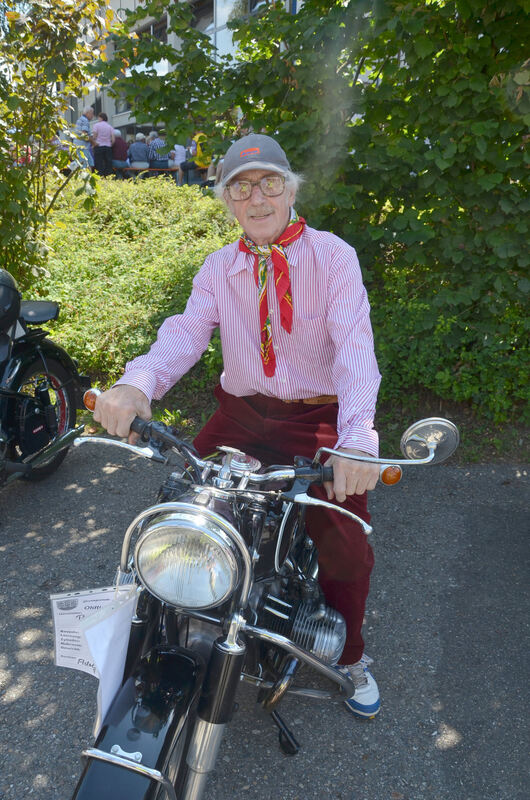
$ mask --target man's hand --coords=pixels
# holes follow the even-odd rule
[[[330,502],[335,497],[338,502],[344,502],[347,496],[355,494],[362,494],[366,491],[374,489],[379,479],[379,465],[349,460],[332,455],[326,462],[326,466],[333,466],[334,474],[334,482],[323,484]],[[367,452],[353,449],[341,448],[336,451],[354,455],[371,456]]]
[[[134,418],[138,416],[146,420],[151,419],[152,415],[148,398],[140,389],[122,383],[99,395],[96,401],[94,413],[94,420],[100,423],[110,434],[123,438],[128,437],[128,441],[133,444],[139,439],[138,435],[130,431],[130,426]]]

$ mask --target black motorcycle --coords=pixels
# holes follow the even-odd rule
[[[125,533],[115,585],[136,590],[136,610],[132,620],[122,681],[92,747],[84,751],[85,766],[71,800],[201,800],[209,775],[213,769],[224,729],[232,716],[238,684],[243,680],[257,687],[257,701],[279,729],[279,745],[286,754],[295,754],[300,746],[276,708],[286,693],[309,697],[330,697],[330,693],[300,684],[301,667],[314,669],[352,696],[354,684],[335,669],[346,638],[344,618],[326,604],[318,583],[317,551],[304,530],[305,509],[310,505],[330,506],[356,520],[368,534],[371,526],[347,510],[310,496],[310,487],[332,479],[332,469],[319,463],[324,454],[334,452],[322,447],[312,461],[296,458],[294,465],[262,467],[257,460],[233,448],[220,446],[218,456],[203,460],[167,426],[135,418],[132,427],[148,445],[138,446],[103,437],[80,437],[74,444],[113,445],[157,461],[180,458],[180,464],[162,485],[156,504],[145,509],[132,521]],[[450,421],[434,418],[414,423],[401,438],[405,459],[391,462],[372,458],[348,457],[380,464],[381,481],[391,484],[400,480],[402,464],[433,464],[447,459],[458,445],[458,430]]]
[[[83,408],[82,396],[89,383],[88,378],[80,375],[75,363],[65,350],[48,338],[48,333],[38,326],[58,318],[59,304],[48,301],[22,301],[15,281],[9,272],[0,268],[0,485],[18,477],[34,480],[38,480],[50,474],[61,464],[72,441],[83,432],[83,426],[75,427],[77,409]]]

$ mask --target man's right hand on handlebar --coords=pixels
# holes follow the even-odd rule
[[[120,384],[103,393],[97,397],[94,412],[94,420],[98,422],[112,435],[127,439],[132,444],[136,443],[139,437],[129,430],[134,417],[138,416],[145,420],[150,420],[152,416],[149,400],[139,388],[124,384]]]

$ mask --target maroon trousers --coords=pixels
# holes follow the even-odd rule
[[[312,458],[319,447],[334,447],[337,437],[337,404],[309,405],[300,402],[286,403],[278,399],[257,395],[238,397],[228,394],[219,386],[214,390],[220,406],[193,442],[202,457],[210,453],[220,444],[236,447],[268,464],[279,463],[290,464],[296,455]],[[308,507],[306,518],[308,532],[317,547],[319,556],[319,582],[328,603],[345,617],[348,637],[339,663],[350,664],[359,660],[363,653],[364,644],[361,633],[370,576],[374,561],[373,552],[360,526],[339,513],[322,508]],[[366,494],[348,497],[343,506],[369,523]],[[312,487],[311,494],[327,501],[323,487]]]

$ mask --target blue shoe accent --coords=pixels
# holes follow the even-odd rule
[[[368,669],[368,665],[374,662],[368,657],[363,655],[362,659],[354,665],[342,665],[334,667],[342,674],[351,678],[355,686],[355,693],[344,701],[347,708],[356,716],[364,719],[376,717],[380,709],[380,699],[379,692],[376,681]]]

